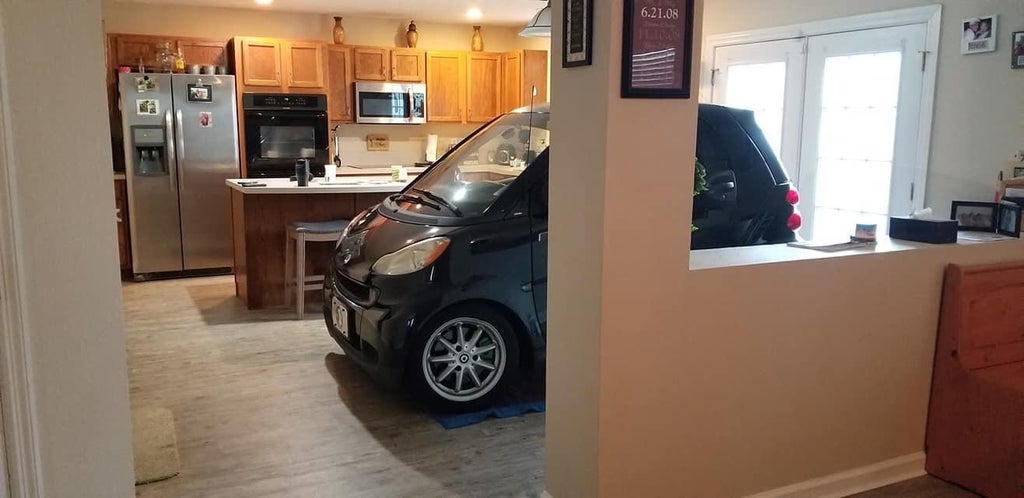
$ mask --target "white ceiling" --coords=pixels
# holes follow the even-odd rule
[[[497,25],[522,25],[529,21],[534,14],[546,4],[544,0],[274,0],[270,6],[257,5],[254,0],[116,0],[126,2],[176,4],[215,7],[223,7],[324,14],[359,17],[408,18],[417,21],[447,23]],[[483,16],[479,21],[468,21],[466,13],[472,6],[482,10]]]

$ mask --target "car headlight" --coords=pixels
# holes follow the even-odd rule
[[[447,237],[438,237],[423,240],[407,246],[395,252],[383,256],[376,261],[370,270],[374,273],[384,275],[403,275],[418,271],[431,265],[444,253],[450,242]]]

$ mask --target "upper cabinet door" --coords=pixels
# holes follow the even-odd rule
[[[464,122],[463,105],[466,93],[466,65],[464,53],[455,51],[428,51],[426,55],[427,77],[427,120],[434,122]]]
[[[287,86],[303,88],[324,88],[323,61],[323,44],[310,42],[287,42],[288,79]]]
[[[328,94],[329,114],[330,121],[345,122],[354,122],[354,117],[351,104],[353,96],[351,54],[351,49],[339,46],[328,46],[327,59],[329,90]]]
[[[501,113],[502,107],[501,78],[502,74],[501,55],[488,53],[472,52],[469,54],[468,69],[468,95],[467,99],[468,105],[466,118],[468,122],[480,123],[489,121]]]
[[[532,101],[536,104],[548,102],[548,52],[543,50],[522,50],[521,79],[521,92],[522,98],[520,106],[524,106],[529,105]],[[537,92],[535,97],[531,95],[532,90],[535,86]]]
[[[405,82],[424,82],[424,77],[425,67],[424,60],[425,52],[420,50],[412,49],[393,49],[391,52],[391,80]]]
[[[521,63],[522,59],[520,50],[504,54],[504,62],[503,87],[502,91],[503,97],[503,110],[507,112],[522,106],[522,78]]]
[[[167,37],[159,37],[140,35],[117,35],[115,43],[116,55],[115,66],[126,65],[131,67],[134,72],[141,63],[147,70],[157,70],[158,64],[156,58],[159,43],[170,43],[171,49],[176,51],[177,47],[174,39]]]
[[[267,39],[243,39],[241,43],[242,51],[243,83],[248,86],[262,86],[279,87],[283,86],[282,74],[281,45],[279,41]]]
[[[390,58],[389,50],[384,48],[370,47],[354,47],[353,52],[354,79],[359,80],[385,81],[389,80]]]
[[[204,65],[227,66],[226,49],[226,41],[198,40],[188,40],[182,39],[179,43],[186,65],[194,65],[192,64]]]

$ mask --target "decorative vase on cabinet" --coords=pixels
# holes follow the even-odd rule
[[[336,16],[334,18],[335,23],[332,32],[333,36],[333,40],[335,44],[342,44],[344,40],[345,33],[344,29],[342,25],[342,17]]]
[[[481,31],[481,26],[473,26],[474,31],[472,37],[471,43],[471,47],[472,51],[482,51],[484,46]]]
[[[406,34],[406,38],[407,44],[409,48],[415,48],[418,42],[418,35],[417,28],[414,21],[410,21]]]

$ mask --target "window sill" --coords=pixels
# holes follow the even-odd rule
[[[930,244],[880,237],[875,246],[868,246],[837,252],[830,252],[794,247],[783,244],[700,250],[690,251],[690,270],[697,271],[728,267],[748,266],[821,259],[849,257],[876,254],[891,253],[922,249],[947,247],[953,245],[960,246],[1012,242],[1020,243],[1021,239],[993,235],[991,240],[975,240],[977,232],[965,237],[962,231],[956,244]]]

